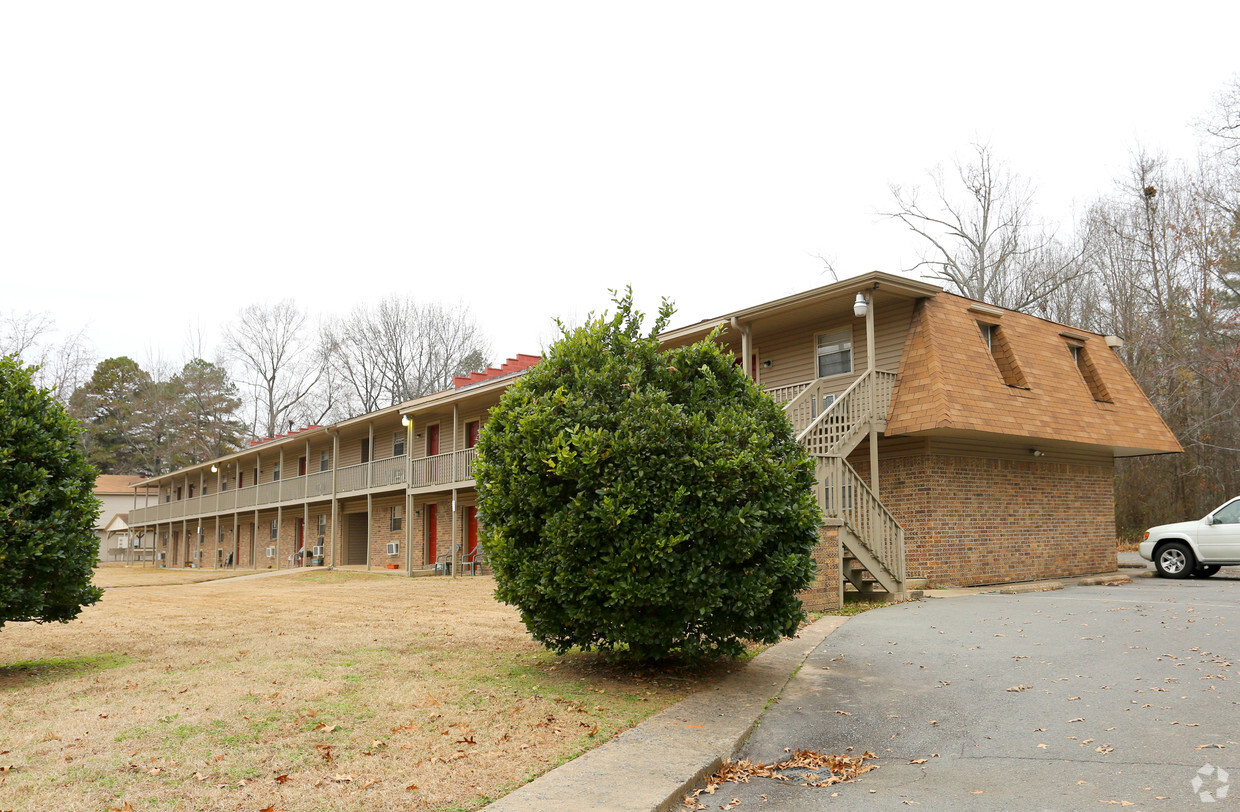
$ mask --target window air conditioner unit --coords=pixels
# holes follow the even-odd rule
[[[398,555],[399,551],[399,542],[390,542],[386,544],[386,554],[390,556]]]
[[[267,546],[266,549],[266,558],[275,558],[276,549],[274,546]]]
[[[139,549],[141,546],[141,538],[134,538],[132,541],[132,547],[135,549]]]
[[[312,556],[317,557],[322,557],[324,554],[324,547],[321,545],[315,545],[312,549]]]

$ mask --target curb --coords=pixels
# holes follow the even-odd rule
[[[683,796],[720,768],[723,760],[731,758],[756,725],[770,701],[779,695],[811,652],[846,621],[847,617],[827,616],[800,631],[795,638],[778,643],[755,657],[751,662],[710,689],[699,691],[593,750],[557,768],[484,808],[490,812],[542,812],[596,809],[666,812],[679,807]]]

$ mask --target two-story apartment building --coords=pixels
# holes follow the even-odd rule
[[[871,273],[669,331],[661,337],[667,346],[699,340],[721,323],[740,366],[785,409],[800,441],[817,461],[817,495],[824,514],[818,583],[805,597],[813,609],[839,604],[846,591],[902,595],[911,579],[965,585],[1084,574],[1114,569],[1113,469],[1116,457],[1178,452],[1179,445],[1114,351],[1121,341],[946,293],[935,285],[881,273]],[[168,565],[284,567],[314,565],[439,573],[472,571],[479,558],[472,450],[490,407],[536,357],[520,356],[502,367],[461,379],[449,390],[330,426],[306,428],[197,467],[148,480],[158,491],[158,503],[135,507],[130,523],[150,528]]]

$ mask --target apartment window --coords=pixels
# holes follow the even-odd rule
[[[244,472],[239,470],[238,477],[237,486],[239,489],[244,487]]]
[[[473,448],[477,444],[480,431],[480,421],[476,420],[467,422],[465,428],[465,448]]]
[[[817,335],[816,346],[817,376],[821,378],[834,375],[852,372],[851,329],[847,327],[841,329]]]
[[[165,501],[166,503],[171,501],[172,497],[172,495],[170,491],[165,493]]]
[[[325,539],[327,524],[327,518],[326,514],[320,514],[317,518],[317,536],[320,544],[322,544],[324,537]]]
[[[228,491],[228,480],[226,477],[221,479],[221,491]]]
[[[323,472],[330,470],[330,452],[325,449],[321,451],[320,458],[320,471]]]
[[[361,463],[368,463],[370,460],[370,441],[368,437],[360,441],[360,459]]]
[[[403,524],[403,506],[399,505],[394,505],[390,507],[390,531],[401,531]]]
[[[280,466],[278,463],[272,467],[272,482],[280,480],[281,474]]]
[[[1068,346],[1073,362],[1095,401],[1111,403],[1113,400],[1089,354],[1088,350],[1084,344],[1069,341]]]
[[[272,518],[270,526],[270,539],[278,539],[278,519]]]
[[[195,484],[189,484],[188,489],[188,497],[192,499],[195,494]]]
[[[209,494],[209,484],[204,483],[202,487],[202,495],[205,496]]]
[[[1001,326],[996,324],[978,322],[979,329],[984,342],[994,361],[1005,384],[1009,386],[1025,389],[1029,388],[1026,380]]]
[[[405,431],[399,431],[394,433],[393,438],[393,449],[392,456],[396,457],[405,455]]]

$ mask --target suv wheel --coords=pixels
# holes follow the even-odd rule
[[[1187,578],[1195,568],[1195,562],[1191,550],[1187,544],[1178,541],[1167,543],[1159,549],[1155,557],[1155,565],[1158,573],[1164,577],[1173,578]]]

